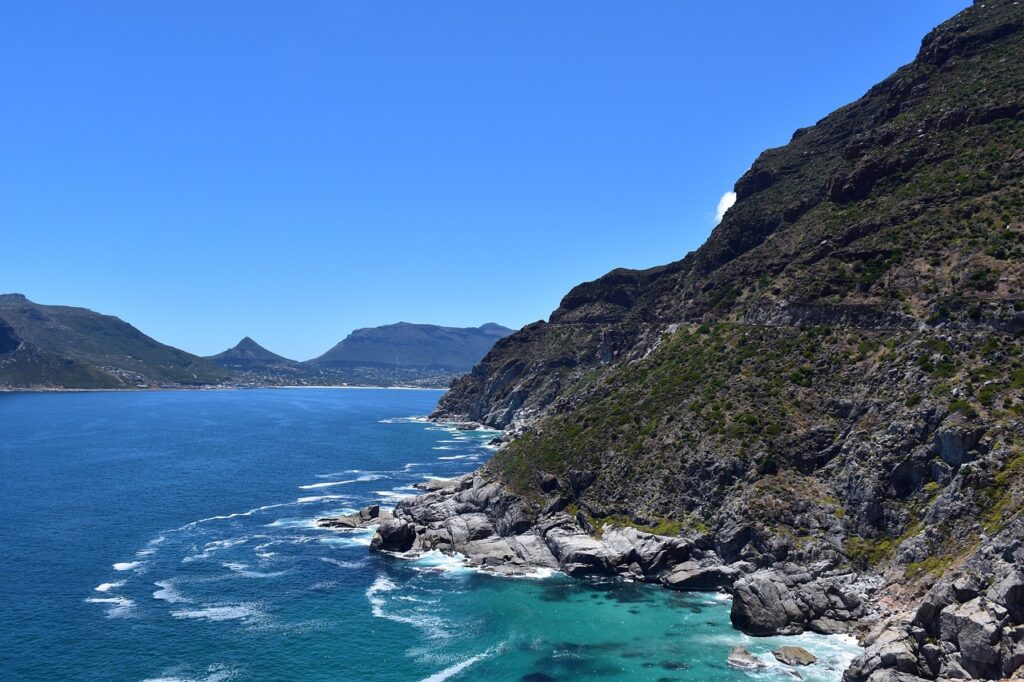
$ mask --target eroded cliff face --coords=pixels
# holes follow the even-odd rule
[[[736,185],[738,200],[701,249],[670,265],[645,271],[619,270],[572,290],[551,317],[505,339],[443,398],[435,418],[474,420],[516,435],[479,474],[519,508],[546,548],[549,524],[601,541],[605,529],[625,528],[691,543],[707,566],[729,567],[736,625],[756,635],[845,619],[878,625],[865,655],[847,673],[849,680],[1010,676],[1024,660],[1019,578],[1024,496],[1024,269],[1024,5],[1005,0],[975,4],[925,37],[918,57],[856,101],[795,134],[789,145],[764,152]],[[414,543],[434,532],[410,507],[408,521]],[[665,567],[643,577],[663,583],[672,570]],[[491,520],[497,538],[508,536]]]

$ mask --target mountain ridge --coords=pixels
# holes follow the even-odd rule
[[[229,373],[199,357],[156,341],[121,319],[78,307],[36,304],[21,294],[0,294],[0,317],[22,342],[21,347],[7,353],[0,363],[0,382],[21,387],[113,388],[161,385],[195,386],[221,383],[230,377]]]
[[[398,322],[393,324],[357,329],[322,355],[306,362],[315,366],[340,368],[357,366],[412,367],[456,372],[469,370],[484,356],[496,339],[512,333],[512,330],[493,323],[486,323],[478,327],[461,328],[419,323]]]
[[[724,587],[733,594],[733,624],[750,634],[859,631],[867,648],[844,675],[848,681],[1010,677],[1024,662],[1018,632],[1024,632],[1024,425],[1022,419],[1024,300],[1024,8],[1009,0],[976,4],[925,35],[916,59],[851,103],[794,134],[789,144],[763,152],[735,185],[737,199],[702,247],[674,263],[641,271],[620,269],[570,290],[551,317],[503,339],[443,397],[433,419],[477,422],[506,431],[508,441],[480,471],[443,491],[400,504],[394,521],[383,524],[375,546],[452,549],[508,571],[533,562],[575,573],[620,574],[684,589]]]

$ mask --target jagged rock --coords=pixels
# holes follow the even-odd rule
[[[1008,573],[990,587],[987,593],[988,598],[1005,608],[1014,622],[1019,624],[1024,623],[1024,574],[1018,569],[1011,569]]]
[[[430,479],[430,480],[413,483],[412,487],[420,490],[424,490],[429,492],[451,488],[456,484],[456,479]]]
[[[865,640],[865,650],[850,665],[844,673],[844,682],[862,682],[866,680],[887,679],[883,674],[900,673],[915,675],[920,674],[916,653],[916,643],[906,630],[886,627],[882,627],[871,633]]]
[[[781,634],[798,634],[807,629],[828,634],[848,631],[851,623],[863,615],[863,602],[854,590],[842,586],[837,580],[829,578],[815,578],[810,574],[790,565],[759,571],[735,581],[733,587],[732,622],[735,627],[748,634],[762,636]]]
[[[977,597],[965,603],[952,606],[944,610],[940,617],[940,632],[942,639],[953,643],[958,647],[960,654],[959,664],[972,676],[992,679],[1002,676],[1002,666],[1003,650],[999,645],[1007,618],[1006,610],[982,597]]]
[[[416,538],[416,533],[413,525],[401,519],[392,519],[382,523],[372,539],[370,549],[376,551],[384,551],[403,552],[411,549]]]
[[[741,573],[738,569],[730,566],[702,566],[699,562],[689,561],[678,565],[668,574],[662,578],[662,583],[671,589],[687,591],[707,591],[730,588]]]
[[[636,563],[645,576],[656,576],[670,566],[675,566],[689,557],[693,543],[688,540],[655,535],[632,528],[615,528],[606,526],[602,538],[604,545],[618,555],[620,563]]]
[[[743,646],[737,646],[732,649],[729,654],[726,661],[728,665],[734,668],[747,671],[759,670],[766,667],[764,662],[754,656]]]
[[[353,514],[340,516],[317,519],[317,525],[324,528],[347,529],[364,528],[377,525],[393,517],[391,511],[381,510],[379,505],[370,505]]]
[[[575,532],[561,528],[553,528],[545,534],[545,542],[563,571],[572,576],[592,574],[615,575],[618,555],[606,548],[603,544],[581,531]]]
[[[969,454],[971,450],[977,446],[984,434],[984,429],[959,427],[949,427],[935,433],[935,448],[940,457],[951,466],[957,467],[970,460]]]
[[[915,675],[891,670],[878,670],[867,679],[867,682],[926,682],[926,678],[922,678]]]
[[[817,657],[805,649],[797,646],[784,645],[773,651],[774,657],[779,661],[787,665],[794,666],[804,666],[812,664],[817,661]]]

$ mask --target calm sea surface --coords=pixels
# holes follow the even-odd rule
[[[320,530],[312,524],[318,516],[348,512],[372,502],[392,504],[421,480],[470,472],[490,455],[490,432],[461,432],[422,421],[442,394],[438,391],[299,389],[279,390],[60,394],[0,394],[0,680],[266,680],[399,681],[704,680],[791,679],[769,654],[780,643],[799,644],[819,655],[820,663],[800,670],[804,680],[836,680],[855,650],[848,639],[811,636],[752,640],[729,628],[728,600],[712,594],[685,594],[619,581],[576,581],[565,578],[503,579],[477,573],[444,556],[430,555],[409,559],[368,554],[369,533]],[[723,663],[731,647],[744,644],[771,666],[755,676],[730,669]]]

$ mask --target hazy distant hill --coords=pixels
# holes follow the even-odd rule
[[[453,378],[471,369],[499,339],[513,332],[495,323],[466,329],[404,323],[357,330],[321,357],[305,362],[296,362],[265,349],[248,336],[224,352],[204,359],[156,341],[122,320],[83,308],[36,304],[20,294],[0,294],[0,388],[134,388],[158,385],[205,385],[228,384],[242,386],[325,385],[353,385],[447,387]]]
[[[457,328],[400,322],[379,327],[358,329],[320,357],[310,360],[309,364],[324,368],[376,367],[443,371],[458,373],[470,370],[489,351],[496,341],[512,333],[511,329],[492,323],[473,328]]]
[[[235,346],[221,353],[205,358],[223,367],[244,371],[274,369],[284,369],[295,372],[301,364],[276,354],[264,348],[250,337],[246,336]]]
[[[232,373],[204,359],[156,341],[122,320],[83,308],[36,304],[20,294],[0,295],[0,318],[6,323],[0,331],[0,385],[23,387],[113,388],[158,384],[179,384],[190,385],[213,384],[230,379]]]

